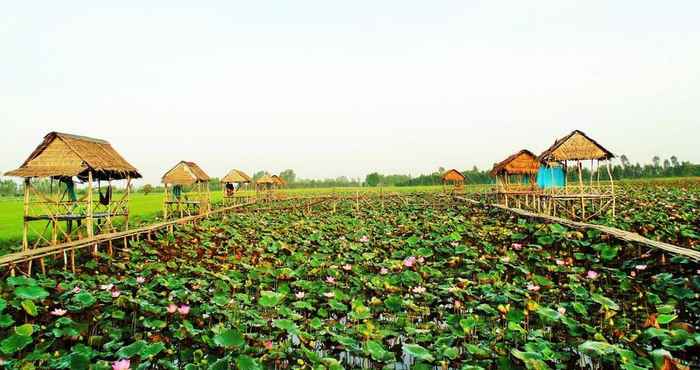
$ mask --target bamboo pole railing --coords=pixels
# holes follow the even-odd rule
[[[249,202],[213,209],[206,213],[183,217],[178,219],[151,224],[137,228],[118,232],[114,232],[95,235],[91,237],[44,247],[40,247],[0,256],[0,268],[9,268],[13,274],[17,265],[39,259],[41,261],[46,257],[71,252],[72,258],[74,251],[91,247],[97,250],[97,245],[108,244],[111,251],[112,241],[125,240],[132,238],[138,238],[142,235],[147,234],[149,238],[152,233],[164,229],[171,229],[176,225],[198,222],[206,218],[233,211],[238,211],[258,202],[254,199]],[[281,211],[305,207],[309,208],[329,200],[356,200],[356,196],[350,194],[344,195],[299,196],[287,198],[278,202],[306,200],[306,202],[295,205],[276,207],[272,206],[255,209],[257,211]],[[418,196],[422,194],[371,194],[366,197],[374,197],[393,198],[414,195]]]
[[[541,219],[547,222],[551,222],[560,224],[579,229],[594,229],[624,241],[632,242],[663,250],[670,253],[681,255],[700,262],[700,252],[692,249],[686,248],[663,242],[646,238],[636,233],[602,225],[586,223],[548,215],[540,214],[516,208],[505,207],[504,205],[483,203],[476,200],[457,196],[454,199],[481,206],[488,206],[500,209],[531,218]]]

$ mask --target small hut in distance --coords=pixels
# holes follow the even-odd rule
[[[260,198],[264,201],[268,201],[272,200],[274,191],[278,188],[279,182],[273,176],[265,175],[255,181],[256,197]]]
[[[171,217],[181,217],[206,213],[210,211],[209,177],[195,162],[181,161],[164,174],[162,178],[162,182],[165,186],[164,199],[164,219]]]
[[[450,169],[443,174],[441,178],[444,190],[448,191],[448,186],[450,187],[449,191],[452,192],[464,191],[465,176],[459,171],[455,169]]]
[[[490,174],[496,179],[496,185],[498,191],[503,191],[532,190],[536,184],[536,178],[539,167],[539,162],[536,155],[529,150],[523,149],[505,159],[499,163],[495,164]]]
[[[235,201],[236,193],[246,184],[250,184],[252,180],[247,174],[240,170],[236,169],[232,169],[221,179],[223,194],[224,203],[228,204]]]
[[[490,174],[496,181],[496,186],[494,194],[497,202],[506,206],[514,205],[519,208],[534,208],[537,200],[536,195],[538,191],[536,183],[536,178],[539,167],[539,162],[536,156],[528,150],[524,149],[511,155],[502,161],[495,164]]]
[[[4,175],[24,178],[24,211],[23,250],[45,245],[78,239],[85,235],[90,238],[95,234],[112,232],[120,228],[127,229],[129,213],[128,202],[131,179],[142,177],[137,169],[125,160],[107,141],[88,137],[56,132],[50,132],[19,168]],[[124,192],[118,195],[112,193],[112,181],[127,180]],[[37,178],[49,179],[50,185],[48,189],[36,186],[31,181]],[[77,191],[74,179],[87,185],[84,191]],[[104,194],[100,182],[107,182]],[[34,228],[36,223],[46,223],[42,227]]]
[[[275,180],[278,186],[278,188],[281,188],[287,185],[287,182],[281,177],[277,175],[272,175],[271,177]]]

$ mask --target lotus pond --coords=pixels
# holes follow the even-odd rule
[[[694,329],[700,324],[700,265],[683,258],[616,241],[604,235],[516,218],[502,211],[430,200],[424,195],[399,202],[356,210],[353,204],[339,204],[334,213],[327,204],[314,209],[240,214],[182,227],[151,242],[134,242],[131,253],[114,259],[86,256],[77,274],[54,269],[46,276],[4,278],[0,289],[0,353],[7,368],[122,369],[316,369],[367,368],[380,369],[575,368],[672,369],[699,366],[700,336]]]

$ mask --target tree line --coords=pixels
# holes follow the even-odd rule
[[[291,169],[286,169],[278,174],[287,182],[287,188],[318,188],[375,186],[413,186],[436,185],[441,184],[441,177],[446,168],[439,167],[435,172],[414,176],[407,174],[382,174],[376,171],[366,175],[364,179],[342,176],[334,178],[320,179],[309,179],[297,178],[295,171]],[[614,179],[634,179],[672,177],[687,177],[700,176],[700,165],[685,161],[680,161],[675,155],[663,160],[658,156],[654,156],[650,163],[642,164],[638,162],[633,164],[626,155],[620,155],[618,164],[611,167]],[[489,184],[495,182],[489,174],[490,170],[480,170],[475,166],[468,170],[461,170],[468,184]],[[0,180],[0,196],[21,196],[23,189],[22,183],[13,179],[5,178]],[[59,186],[58,182],[47,179],[33,181],[33,186],[44,192],[55,189]],[[140,191],[144,193],[161,192],[165,189],[160,185],[145,184],[138,189],[132,188],[132,191]],[[219,178],[210,178],[210,191],[220,191],[222,186]],[[570,181],[578,178],[578,170],[570,168],[567,174]],[[271,173],[266,171],[258,171],[253,174],[253,181]],[[582,168],[583,177],[588,179],[591,172],[589,168]],[[601,167],[600,179],[607,178],[607,170]],[[77,192],[81,194],[85,190],[78,187]]]

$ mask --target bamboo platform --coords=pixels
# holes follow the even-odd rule
[[[614,237],[620,240],[637,243],[671,253],[684,256],[694,260],[700,262],[700,251],[682,247],[646,238],[636,233],[623,230],[603,225],[591,224],[532,212],[516,208],[510,208],[500,204],[490,204],[467,198],[456,196],[454,199],[470,203],[481,206],[488,206],[508,211],[523,216],[542,220],[546,222],[556,223],[579,229],[594,229]]]

